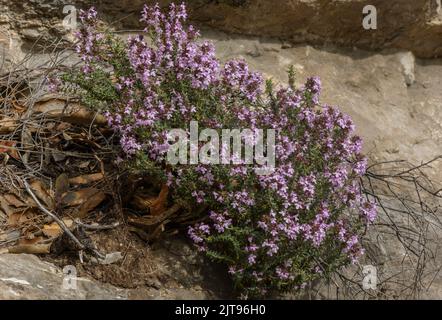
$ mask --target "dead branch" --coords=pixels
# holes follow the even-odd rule
[[[23,183],[24,185],[26,190],[41,210],[57,223],[60,227],[74,242],[78,247],[80,251],[86,248],[69,229],[62,220],[58,218],[55,214],[51,212],[43,206],[34,193],[31,189],[28,183],[24,180],[23,179]]]
[[[82,222],[78,219],[77,218],[74,222],[85,229],[90,230],[106,230],[113,229],[119,226],[120,226],[120,224],[119,222],[115,222],[111,224],[105,225],[86,224]]]

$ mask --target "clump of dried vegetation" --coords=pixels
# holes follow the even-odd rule
[[[84,256],[104,261],[108,253],[96,248],[87,233],[120,227],[136,232],[147,241],[159,236],[171,215],[176,214],[176,208],[164,209],[164,190],[161,194],[146,177],[134,173],[129,175],[114,164],[116,150],[112,146],[114,135],[103,116],[87,109],[74,99],[49,93],[45,86],[47,76],[55,66],[61,66],[72,57],[55,43],[42,49],[42,53],[49,53],[50,58],[35,65],[35,54],[29,53],[18,65],[2,65],[0,77],[0,180],[0,252],[46,254],[50,253],[79,252],[82,260]],[[151,218],[139,216],[160,209],[156,216]]]
[[[428,293],[441,274],[441,256],[440,258],[442,223],[440,219],[442,200],[442,191],[440,182],[433,180],[434,170],[440,163],[442,156],[438,156],[428,161],[417,165],[404,160],[396,160],[376,162],[369,166],[365,175],[361,181],[365,194],[375,197],[379,210],[378,219],[364,238],[365,256],[356,266],[337,272],[333,278],[326,282],[319,283],[311,287],[308,293],[309,298],[321,297],[369,299],[416,299],[429,297]],[[376,267],[376,290],[364,289],[364,279],[369,274],[363,270],[366,265]]]

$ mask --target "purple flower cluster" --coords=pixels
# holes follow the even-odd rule
[[[189,228],[188,235],[199,249],[216,258],[228,263],[229,273],[246,290],[262,292],[276,287],[285,289],[301,287],[329,268],[318,264],[315,254],[327,261],[327,257],[354,262],[363,252],[360,240],[361,232],[376,219],[376,206],[362,195],[358,181],[367,168],[367,159],[361,154],[362,140],[354,134],[355,127],[350,117],[333,107],[319,104],[321,81],[316,77],[309,78],[301,88],[281,87],[267,97],[262,94],[263,80],[259,73],[251,72],[245,61],[233,60],[222,66],[216,57],[213,43],[197,42],[198,30],[184,25],[187,18],[185,6],[171,4],[168,14],[162,13],[158,5],[144,7],[141,20],[146,26],[145,31],[151,38],[150,43],[141,35],[129,38],[125,46],[124,68],[105,60],[119,55],[102,42],[103,35],[96,31],[96,10],[81,12],[82,28],[78,35],[79,43],[77,49],[84,63],[83,72],[87,75],[94,71],[95,64],[113,65],[114,88],[119,97],[105,114],[111,127],[119,133],[122,150],[129,160],[142,155],[165,172],[165,178],[175,197],[182,199],[198,207],[204,204],[210,208],[207,220]],[[168,150],[167,130],[174,128],[187,129],[190,121],[197,119],[202,126],[218,128],[276,129],[276,167],[269,175],[257,175],[254,166],[237,159],[234,165],[179,165],[165,169],[165,156]],[[255,137],[245,137],[246,144],[255,144]]]
[[[256,101],[262,92],[262,86],[263,82],[261,74],[254,72],[249,72],[248,66],[245,61],[241,60],[233,60],[226,63],[222,72],[221,76],[224,83],[226,87],[238,90],[240,92],[249,100],[253,102]]]
[[[92,71],[92,65],[99,55],[98,47],[100,47],[100,43],[104,36],[102,33],[96,32],[97,17],[97,13],[94,7],[93,7],[85,11],[80,9],[79,16],[80,20],[83,26],[75,35],[78,41],[75,48],[76,52],[80,55],[81,60],[84,62],[84,66],[82,67],[82,71],[87,74]]]
[[[59,91],[60,87],[62,84],[61,80],[60,79],[56,77],[52,77],[48,76],[46,79],[46,81],[48,88],[49,92],[53,93]]]
[[[266,283],[270,288],[273,281],[278,281],[295,283],[300,281],[301,286],[305,279],[299,280],[299,272],[292,262],[304,250],[308,252],[330,248],[330,243],[334,243],[334,249],[353,263],[365,252],[360,243],[360,231],[376,219],[376,205],[363,197],[357,181],[365,172],[367,161],[361,154],[361,139],[354,135],[354,125],[350,118],[335,108],[318,105],[320,90],[320,81],[316,78],[309,78],[303,89],[295,90],[283,88],[277,92],[276,112],[271,112],[267,109],[254,111],[257,126],[276,128],[277,143],[276,150],[277,167],[268,175],[254,175],[246,165],[238,165],[228,171],[232,180],[244,182],[239,184],[228,184],[229,192],[219,199],[221,192],[216,191],[216,203],[229,209],[223,215],[223,219],[229,219],[229,227],[222,228],[224,235],[235,235],[235,227],[253,230],[253,241],[247,240],[244,249],[244,258],[230,265],[231,270],[243,270],[234,272],[234,277],[241,278],[248,274],[254,282]],[[196,243],[203,250],[212,248],[210,243],[204,241]],[[312,270],[321,270],[325,267],[310,261]],[[218,234],[220,227],[209,224],[211,236],[215,228]],[[212,197],[209,193],[205,200],[210,203]],[[268,275],[268,270],[273,270],[272,277]],[[321,273],[312,271],[316,276]]]
[[[214,213],[216,212],[212,211],[210,213],[210,218],[212,221],[213,225],[217,232],[222,233],[229,227],[230,227],[232,223],[232,219],[225,218],[229,216],[227,212],[225,212],[222,214]]]
[[[321,90],[321,82],[319,78],[320,77],[312,77],[308,79],[305,85],[305,89],[310,95],[311,93],[311,99],[314,105],[315,103],[315,105],[319,104],[319,98]]]
[[[142,82],[146,89],[151,90],[153,86],[160,85],[172,73],[177,80],[189,82],[193,88],[207,88],[217,80],[219,64],[215,56],[214,45],[208,42],[198,43],[194,41],[199,34],[191,26],[186,29],[183,24],[188,16],[184,5],[176,6],[173,2],[167,15],[161,12],[157,4],[155,7],[144,6],[141,21],[146,24],[145,31],[152,36],[155,47],[150,47],[141,36],[130,38],[128,47],[130,64],[136,72],[138,79]]]
[[[145,39],[143,35],[133,36],[128,39],[126,46],[126,53],[131,73],[120,76],[118,70],[113,70],[116,76],[115,87],[121,97],[112,107],[112,112],[106,112],[110,125],[120,133],[122,150],[130,157],[141,151],[148,153],[153,161],[162,160],[167,151],[165,135],[161,135],[155,139],[151,136],[148,143],[145,135],[140,135],[141,131],[156,132],[166,121],[170,127],[186,127],[199,108],[212,108],[216,106],[199,106],[192,103],[181,89],[200,91],[207,90],[207,94],[217,96],[224,104],[223,108],[227,108],[235,94],[240,94],[250,103],[256,100],[261,93],[262,79],[259,73],[249,72],[246,62],[234,60],[227,62],[221,70],[213,44],[207,41],[197,42],[199,34],[193,27],[183,25],[188,16],[184,5],[178,6],[172,3],[167,14],[162,13],[158,5],[144,7],[141,20],[146,25],[145,31],[151,38],[150,42]],[[81,11],[82,28],[77,34],[78,41],[77,50],[84,63],[83,72],[88,75],[93,69],[94,62],[104,62],[115,54],[103,40],[103,34],[96,31],[97,25],[96,11],[92,8],[87,11]],[[255,112],[243,105],[235,105],[236,113],[242,120],[254,122]],[[202,120],[207,125],[217,128],[223,125],[215,119],[206,118]],[[107,50],[112,52],[106,55]],[[164,95],[165,90],[168,94]]]

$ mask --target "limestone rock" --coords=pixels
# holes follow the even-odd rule
[[[0,299],[101,299],[127,299],[127,291],[115,287],[80,277],[76,278],[76,290],[73,285],[63,286],[63,280],[67,278],[64,273],[58,268],[52,264],[42,261],[37,257],[33,255],[23,254],[0,254]]]
[[[403,70],[403,74],[405,79],[405,83],[409,86],[413,84],[415,81],[415,60],[414,56],[411,52],[407,52],[400,55],[400,63],[402,64]]]
[[[328,1],[314,0],[278,1],[277,6],[273,0],[248,0],[222,1],[198,0],[189,2],[190,16],[194,23],[213,27],[227,32],[248,35],[262,35],[283,38],[299,43],[324,44],[332,43],[343,46],[374,50],[386,48],[395,48],[413,52],[418,57],[430,58],[442,56],[442,13],[440,0],[418,0],[414,1],[394,0],[332,0]],[[111,21],[115,27],[139,27],[139,12],[146,0],[124,0],[116,2],[112,0],[104,0],[99,2],[88,0],[63,0],[20,1],[0,0],[0,11],[7,12],[8,19],[1,17],[0,22],[7,19],[15,30],[42,28],[42,36],[47,39],[55,35],[62,36],[69,32],[59,25],[64,17],[63,10],[64,5],[73,5],[80,10],[93,5],[97,6],[98,11]],[[378,28],[374,30],[363,29],[362,22],[364,17],[363,8],[368,5],[376,7]],[[162,6],[168,5],[171,0],[159,0]],[[36,36],[33,30],[31,37]]]

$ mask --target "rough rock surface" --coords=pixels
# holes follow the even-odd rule
[[[283,38],[299,43],[322,44],[337,44],[341,46],[369,49],[395,48],[412,51],[418,57],[429,58],[442,56],[442,12],[440,0],[318,0],[252,0],[197,0],[188,2],[194,22],[229,32],[250,35],[263,35]],[[59,0],[53,1],[43,0],[15,1],[0,0],[0,23],[12,26],[24,40],[33,41],[41,36],[47,40],[56,35],[61,36],[65,34],[61,25],[64,5],[68,4],[83,8],[93,4],[102,12],[108,15],[114,26],[138,27],[138,13],[143,4],[158,2],[162,5],[167,5],[171,0],[152,1],[144,0],[123,0],[119,1],[105,0],[99,2],[87,0]],[[365,30],[361,24],[364,18],[363,9],[366,5],[373,5],[377,10],[377,30]]]
[[[54,259],[56,264],[46,262],[34,255],[26,254],[0,254],[0,300],[11,299],[89,299],[129,299],[133,300],[144,299],[160,300],[164,299],[193,300],[221,298],[231,297],[231,285],[225,271],[210,263],[195,251],[189,242],[177,237],[156,243],[156,248],[152,249],[133,235],[135,242],[139,242],[139,248],[134,251],[145,251],[144,260],[139,257],[135,257],[137,264],[130,266],[131,275],[125,274],[127,279],[134,275],[135,281],[125,281],[122,277],[115,279],[119,270],[123,275],[126,271],[117,264],[113,265],[103,265],[99,268],[87,260],[82,265],[76,256],[73,261]],[[75,270],[77,276],[68,283],[70,277],[66,277],[67,267]],[[113,243],[111,234],[100,236],[102,242],[107,242],[108,246]],[[126,257],[126,263],[132,258]],[[94,273],[87,272],[94,268]]]
[[[0,299],[127,299],[127,291],[115,287],[80,277],[76,278],[76,289],[71,285],[62,286],[66,275],[54,265],[40,260],[39,258],[33,255],[23,254],[0,254]]]

